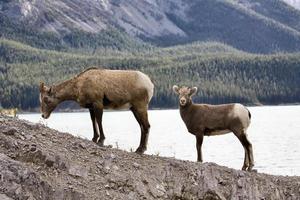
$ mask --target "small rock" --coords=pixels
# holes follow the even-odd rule
[[[115,159],[117,157],[115,155],[111,153],[110,156],[111,159]]]
[[[243,186],[242,180],[240,178],[237,182],[237,184],[238,188],[242,188]]]
[[[34,150],[35,152],[37,148],[36,144],[32,144],[30,148],[30,151],[34,152]]]
[[[83,143],[80,143],[77,145],[83,149],[86,149],[86,145]]]
[[[69,174],[75,176],[85,178],[88,176],[88,170],[85,168],[78,165],[71,165],[68,170]]]
[[[55,162],[55,158],[51,156],[47,156],[45,160],[45,164],[49,167],[52,167],[53,166]]]
[[[115,170],[119,170],[119,167],[115,165],[114,164],[112,168]]]
[[[206,199],[219,200],[226,200],[226,199],[222,194],[217,191],[213,190],[209,190],[204,194],[204,198],[202,199]]]
[[[0,199],[3,200],[13,200],[13,199],[4,194],[1,194],[0,192]]]
[[[107,164],[104,168],[106,169],[104,170],[108,170],[106,171],[110,170],[110,168]]]
[[[33,138],[33,136],[29,134],[25,134],[24,136],[26,140],[32,140]]]
[[[6,127],[2,132],[4,133],[2,134],[9,135],[13,135],[17,132],[19,131],[15,128],[13,127]]]
[[[135,162],[134,161],[133,166],[136,168],[140,168],[140,164],[139,164]]]
[[[244,177],[245,176],[244,172],[240,171],[238,173],[239,178],[240,177]]]
[[[162,197],[166,192],[165,187],[160,184],[156,184],[156,186],[154,187],[150,186],[149,188],[151,193],[155,198],[160,197]]]

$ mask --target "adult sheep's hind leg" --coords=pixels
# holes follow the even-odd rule
[[[242,170],[244,170],[251,171],[254,165],[253,154],[252,145],[249,140],[248,141],[247,135],[245,131],[240,131],[242,132],[234,132],[234,133],[238,138],[243,146],[245,151],[244,166],[243,164]]]
[[[147,147],[149,133],[150,127],[149,120],[148,122],[147,106],[142,106],[144,107],[132,107],[131,110],[133,113],[140,126],[141,130],[141,135],[140,144],[136,151],[136,153],[142,154],[146,151]]]
[[[99,138],[99,134],[97,130],[97,124],[95,116],[95,112],[94,111],[91,107],[89,110],[92,123],[93,127],[93,132],[94,134],[92,140],[93,142],[97,143],[97,142]]]

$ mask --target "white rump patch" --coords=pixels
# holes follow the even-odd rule
[[[148,93],[148,97],[149,101],[150,101],[153,95],[153,92],[154,86],[149,77],[145,74],[141,72],[137,71],[138,75],[137,81],[138,87],[143,86],[145,87]]]
[[[233,109],[229,116],[233,118],[239,118],[244,122],[248,122],[249,124],[248,120],[249,122],[248,110],[241,104],[237,104],[239,103],[235,104]]]

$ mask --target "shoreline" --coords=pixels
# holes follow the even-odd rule
[[[295,103],[293,104],[275,104],[277,105],[272,104],[256,105],[253,104],[249,105],[244,105],[247,107],[270,107],[287,106],[300,106],[300,103]],[[88,109],[82,108],[80,109],[62,109],[56,110],[52,113],[74,113],[79,112],[77,113],[84,112],[88,112]],[[162,110],[178,110],[178,107],[174,107],[172,108],[152,108],[148,109],[149,111]],[[18,114],[36,114],[40,113],[40,111],[19,111]],[[118,110],[106,109],[105,108],[104,112],[114,112],[129,111],[129,109]]]

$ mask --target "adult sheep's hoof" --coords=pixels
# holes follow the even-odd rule
[[[146,151],[146,148],[140,147],[138,147],[136,151],[135,152],[135,153],[142,154]]]
[[[97,144],[99,137],[93,137],[92,140],[95,144],[96,142]]]
[[[98,146],[103,147],[104,147],[104,140],[101,141],[100,139],[97,143]]]

